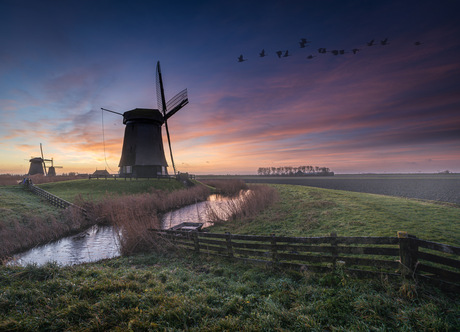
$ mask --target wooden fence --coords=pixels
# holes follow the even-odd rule
[[[65,209],[69,207],[70,206],[80,209],[84,211],[84,209],[52,194],[36,186],[29,181],[26,181],[24,184],[26,188],[36,195],[42,197],[48,201],[53,205],[60,208]]]
[[[338,237],[334,232],[326,237],[294,237],[239,235],[227,233],[223,234],[166,230],[150,230],[154,233],[167,240],[176,246],[186,248],[202,254],[223,256],[252,263],[259,263],[314,272],[331,272],[339,266],[347,273],[362,277],[374,276],[383,274],[390,276],[403,276],[409,278],[420,278],[428,280],[455,291],[460,291],[460,247],[451,246],[418,239],[404,232],[398,232],[398,237]]]

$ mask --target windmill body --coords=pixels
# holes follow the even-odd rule
[[[126,124],[123,144],[122,153],[119,165],[120,169],[120,176],[145,177],[155,177],[159,175],[167,175],[167,164],[164,152],[161,130],[164,120],[163,116],[159,110],[153,109],[137,108],[123,113],[123,123]]]
[[[141,178],[168,175],[167,169],[168,165],[165,156],[162,137],[162,126],[165,125],[171,160],[175,175],[176,174],[171,146],[171,142],[167,123],[168,119],[182,108],[188,103],[187,89],[185,89],[166,102],[164,93],[163,84],[159,61],[157,64],[156,79],[158,109],[136,108],[122,114],[102,108],[103,111],[107,111],[118,114],[123,116],[123,122],[126,126],[125,129],[122,153],[119,164],[119,173],[121,177],[139,177]]]
[[[28,175],[35,175],[37,174],[44,175],[44,171],[43,164],[44,163],[43,159],[39,157],[34,157],[36,158],[32,158],[29,160],[30,164]]]

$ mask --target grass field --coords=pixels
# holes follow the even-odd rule
[[[454,203],[460,206],[460,174],[348,174],[340,174],[333,176],[309,176],[305,177],[277,176],[268,177],[258,176],[203,176],[199,178],[238,178],[242,179],[248,183],[267,183],[310,186],[331,189],[370,193],[411,198],[449,202]]]
[[[380,195],[317,188],[302,186],[278,185],[271,185],[277,189],[280,195],[280,201],[256,217],[248,220],[240,220],[221,224],[211,227],[212,232],[227,232],[243,234],[258,234],[265,235],[274,233],[280,236],[326,236],[335,231],[338,236],[396,236],[397,231],[405,231],[420,238],[437,242],[460,246],[460,208],[454,204],[430,202]]]
[[[52,215],[58,218],[59,211],[42,199],[22,189],[22,187],[16,185],[14,186],[0,186],[0,228],[13,224],[15,222],[22,222],[26,221],[28,216],[37,215]]]
[[[79,195],[81,195],[83,199],[90,201],[99,200],[108,194],[115,195],[127,195],[145,193],[151,192],[153,190],[162,190],[171,191],[183,188],[183,185],[178,181],[166,179],[152,179],[126,180],[120,179],[116,180],[112,179],[99,179],[101,180],[94,179],[90,180],[86,179],[76,180],[50,183],[40,184],[39,187],[57,196],[70,202],[75,202],[75,198]]]
[[[191,255],[183,252],[168,252],[166,247],[161,252],[138,255],[78,266],[60,267],[55,265],[18,267],[0,266],[0,330],[34,331],[39,330],[93,330],[144,331],[151,330],[192,331],[293,331],[394,331],[460,331],[460,294],[444,293],[437,289],[408,280],[391,281],[384,278],[369,280],[356,280],[339,270],[331,274],[319,275],[236,264],[222,259]],[[386,235],[395,236],[397,230],[403,230],[428,240],[459,246],[459,232],[460,210],[456,205],[413,200],[393,197],[299,186],[273,185],[279,192],[280,200],[258,216],[214,226],[212,231],[252,234],[269,234],[301,236],[327,235],[334,231],[340,236],[354,235],[359,236]]]
[[[406,281],[397,284],[384,279],[366,280],[351,279],[342,273],[323,275],[274,270],[239,264],[203,256],[198,257],[185,254],[151,254],[110,260],[98,263],[62,268],[54,265],[19,267],[0,267],[0,331],[108,331],[364,331],[458,331],[460,327],[458,316],[460,309],[460,298],[454,294],[444,294],[433,288],[417,286],[414,282]]]

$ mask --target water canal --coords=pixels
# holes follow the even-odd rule
[[[43,265],[49,262],[55,262],[60,265],[72,265],[112,258],[120,256],[120,250],[119,235],[112,226],[101,226],[95,225],[87,230],[76,235],[71,236],[39,246],[22,253],[15,255],[9,264],[24,266],[28,264],[32,264]],[[208,214],[209,208],[213,207],[215,211],[221,211],[219,217],[224,220],[229,216],[219,208],[228,198],[217,195],[210,195],[207,201],[196,203],[167,213],[162,216],[162,229],[168,229],[183,222],[203,222],[205,227],[212,225]]]

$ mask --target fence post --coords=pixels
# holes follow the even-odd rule
[[[398,234],[399,244],[400,259],[401,269],[401,275],[406,278],[410,278],[414,276],[415,272],[418,262],[418,246],[414,240],[416,239],[416,236],[410,235],[406,232],[402,231],[398,231],[397,236]]]
[[[231,238],[231,234],[228,232],[225,233],[226,237],[227,251],[227,253],[228,257],[233,258],[233,252]]]
[[[275,234],[271,234],[271,251],[272,261],[275,263],[279,262],[278,261],[277,246],[276,241]]]
[[[332,249],[331,254],[333,258],[333,266],[334,270],[336,267],[336,263],[338,255],[337,242],[337,233],[333,232],[331,232],[330,235],[331,239],[332,237],[331,244]]]
[[[198,232],[194,231],[196,232],[192,232],[194,240],[195,251],[198,253],[200,252],[200,247],[199,243]]]

